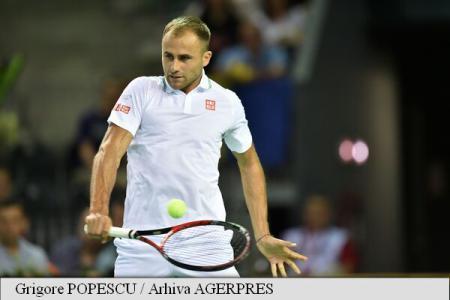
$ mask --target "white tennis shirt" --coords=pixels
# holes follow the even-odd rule
[[[124,90],[107,121],[125,129],[133,135],[133,139],[127,151],[127,187],[125,204],[124,227],[139,229],[146,229],[166,227],[193,220],[206,219],[225,220],[226,215],[221,193],[218,186],[219,173],[218,164],[223,139],[231,151],[242,153],[250,148],[252,140],[242,104],[236,94],[211,80],[203,73],[200,84],[186,95],[183,91],[172,89],[163,76],[155,77],[140,77],[133,80]],[[187,212],[181,219],[174,219],[167,214],[166,203],[173,198],[183,199],[189,208]]]

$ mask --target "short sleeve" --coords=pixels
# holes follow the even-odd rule
[[[112,111],[108,119],[108,124],[113,123],[122,128],[130,132],[134,137],[141,123],[145,100],[147,96],[147,81],[145,77],[139,77],[130,82],[119,98]]]
[[[248,122],[245,116],[245,112],[240,99],[239,99],[235,93],[228,91],[231,99],[233,103],[233,109],[232,122],[230,128],[225,132],[224,137],[225,142],[228,148],[233,152],[242,153],[248,150],[252,144],[252,137],[248,126]]]

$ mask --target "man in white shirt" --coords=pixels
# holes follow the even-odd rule
[[[129,84],[119,99],[108,120],[109,126],[95,159],[92,172],[90,213],[86,218],[89,234],[106,237],[111,224],[108,209],[109,199],[121,158],[127,151],[127,194],[125,202],[124,226],[138,229],[161,228],[192,220],[207,219],[225,220],[225,211],[218,183],[219,173],[217,168],[223,139],[236,158],[241,174],[246,202],[250,215],[258,248],[269,259],[273,276],[286,276],[284,264],[288,264],[296,273],[300,272],[293,260],[307,258],[290,249],[295,244],[271,237],[267,220],[267,199],[264,174],[253,144],[242,104],[236,94],[222,87],[208,78],[202,69],[209,63],[212,53],[208,51],[210,35],[208,27],[197,17],[179,17],[168,23],[164,29],[162,41],[162,61],[164,76],[156,77],[139,77]],[[143,276],[154,277],[179,276],[239,276],[235,268],[214,272],[196,272],[180,269],[165,261],[154,249],[137,241],[116,239],[118,254],[115,269],[115,277]],[[174,220],[167,215],[165,205],[172,197],[185,200],[189,208],[188,212],[182,219]]]
[[[28,219],[25,214],[22,204],[13,200],[0,201],[0,276],[24,276],[28,277],[43,276],[48,276],[50,272],[48,257],[42,248],[27,241],[23,236],[28,231],[29,223]]]

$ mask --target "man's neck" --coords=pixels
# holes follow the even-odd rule
[[[11,255],[17,254],[17,253],[19,250],[19,240],[15,240],[17,241],[12,241],[8,242],[2,241],[1,243],[5,249],[6,249],[8,253],[13,254]]]
[[[187,87],[181,90],[186,94],[186,95],[193,90],[199,86],[202,78],[202,73],[198,78]]]

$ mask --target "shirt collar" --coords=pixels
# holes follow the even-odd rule
[[[207,76],[203,68],[202,72],[202,76],[201,80],[199,84],[194,90],[198,88],[203,89],[201,90],[206,90],[210,88],[211,88],[211,81]],[[167,81],[164,75],[163,78],[164,91],[168,93],[176,93],[178,90],[173,89]]]
[[[202,78],[200,82],[198,87],[199,87],[204,90],[211,88],[211,81],[207,76],[203,68],[202,73]]]

